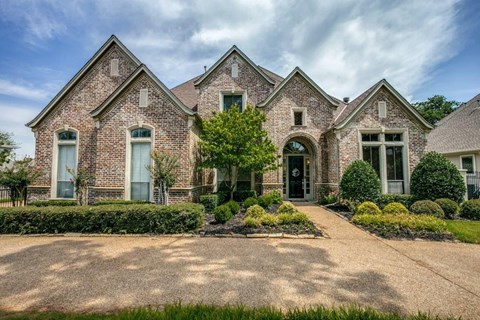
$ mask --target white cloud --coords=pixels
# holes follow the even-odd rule
[[[41,88],[38,88],[30,84],[14,83],[10,80],[0,79],[0,95],[25,99],[37,101],[40,100],[44,100],[50,95],[49,92]]]

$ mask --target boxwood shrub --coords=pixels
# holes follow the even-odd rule
[[[376,204],[370,201],[366,201],[364,202],[358,206],[355,212],[356,215],[369,214],[379,214],[383,213],[381,211]]]
[[[425,216],[406,214],[395,215],[385,214],[380,215],[355,215],[353,218],[353,222],[366,227],[370,230],[375,231],[383,235],[390,234],[412,234],[426,232],[430,232],[439,234],[447,232],[447,226],[445,222],[432,216],[425,215]]]
[[[355,160],[346,169],[341,179],[340,184],[341,197],[347,200],[360,202],[369,201],[375,202],[381,194],[381,186],[379,178],[372,166],[368,162],[361,160]]]
[[[409,194],[381,194],[376,202],[380,209],[383,209],[387,204],[395,202],[403,204],[406,208],[411,208],[409,207],[413,204],[414,200],[413,196]]]
[[[235,215],[239,213],[240,211],[240,206],[237,201],[231,200],[224,205],[230,206],[229,207],[233,215]]]
[[[208,212],[212,212],[217,206],[221,204],[221,200],[219,195],[217,194],[208,194],[206,195],[201,195],[199,199],[201,204],[204,206],[206,211]]]
[[[196,230],[204,223],[204,208],[201,204],[186,203],[163,206],[148,204],[126,205],[80,206],[70,207],[62,207],[58,206],[42,207],[29,206],[25,207],[0,208],[0,233],[7,234],[31,234],[77,232],[92,233],[150,233],[161,234],[186,232]]]
[[[265,209],[267,210],[268,209],[272,206],[273,202],[273,199],[268,195],[262,195],[257,198],[258,204],[259,205]]]
[[[409,210],[401,203],[397,202],[393,202],[388,204],[384,207],[384,208],[382,212],[384,214],[390,214],[394,215],[405,214],[403,215],[409,214]]]
[[[460,215],[464,218],[474,220],[480,220],[480,201],[479,199],[475,199],[473,200],[469,200],[462,203],[461,207],[461,211]]]
[[[410,209],[411,212],[415,214],[427,215],[431,215],[436,217],[439,218],[444,218],[444,212],[440,206],[436,203],[430,200],[421,200],[413,203]]]
[[[246,199],[245,200],[243,203],[244,208],[247,209],[252,206],[254,205],[258,205],[258,200],[256,199],[258,198],[250,197]]]
[[[435,204],[436,203],[441,207],[444,212],[445,216],[445,218],[449,219],[453,219],[458,215],[460,208],[458,204],[454,201],[450,199],[444,198],[440,199],[435,200]]]
[[[33,201],[28,204],[30,206],[40,207],[57,206],[63,206],[61,207],[70,206],[76,206],[78,201],[74,200],[39,200],[37,201]]]
[[[213,210],[214,217],[216,222],[219,223],[223,224],[227,222],[231,219],[233,215],[230,206],[226,204],[224,204],[217,207]]]
[[[98,201],[93,204],[93,205],[97,206],[98,205],[123,205],[142,204],[148,204],[152,203],[150,201],[140,200],[101,200],[103,201]]]

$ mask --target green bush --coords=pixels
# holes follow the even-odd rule
[[[461,217],[468,219],[475,220],[480,220],[480,201],[479,199],[475,199],[473,200],[469,200],[462,203],[460,213]]]
[[[228,206],[229,206],[232,213],[234,215],[238,214],[240,211],[240,206],[237,201],[231,200],[224,204]]]
[[[261,226],[261,223],[259,218],[247,217],[244,220],[244,222],[245,226],[253,228],[257,228]]]
[[[280,225],[286,225],[291,224],[293,214],[285,213],[279,213],[281,214],[277,214],[277,218]]]
[[[292,214],[296,212],[297,212],[297,210],[295,206],[291,203],[289,202],[285,202],[281,204],[277,210],[277,214]]]
[[[381,214],[381,211],[376,204],[370,201],[365,201],[357,207],[355,213],[356,215],[369,214]]]
[[[93,205],[97,206],[98,205],[123,205],[142,204],[148,204],[152,203],[150,201],[136,200],[101,200],[103,201],[98,201],[93,204]]]
[[[231,209],[227,204],[224,204],[217,207],[213,210],[214,218],[217,223],[221,223],[223,224],[227,222],[231,219],[233,215]]]
[[[186,232],[196,230],[203,224],[205,210],[203,206],[199,204],[186,203],[163,206],[149,204],[88,206],[62,207],[58,206],[42,207],[30,206],[26,207],[0,208],[0,233],[7,234],[30,234],[75,232],[94,233],[154,233],[158,234]]]
[[[233,199],[238,202],[244,202],[244,200],[250,197],[256,197],[257,195],[255,190],[240,190],[234,192]]]
[[[265,214],[259,218],[260,220],[261,225],[266,226],[274,226],[278,224],[278,220],[276,216],[277,215],[269,214]]]
[[[449,219],[453,219],[458,215],[460,208],[458,204],[454,201],[450,199],[444,198],[440,199],[435,200],[435,204],[436,203],[441,207],[444,212],[445,216],[445,218]]]
[[[262,207],[258,205],[253,205],[246,210],[246,217],[260,218],[261,217],[266,214],[265,209]]]
[[[332,204],[337,202],[338,200],[338,193],[332,190],[330,186],[324,186],[326,185],[322,186],[321,185],[318,196],[319,201],[318,199],[319,204],[324,205]]]
[[[250,197],[246,199],[243,203],[244,208],[247,209],[252,206],[254,205],[258,205],[258,203],[257,198],[251,197]]]
[[[60,206],[64,207],[69,206],[75,206],[77,205],[77,201],[75,200],[40,200],[38,201],[34,201],[28,204],[30,206],[41,207],[56,206]]]
[[[384,214],[380,215],[355,215],[352,220],[355,223],[359,225],[366,226],[383,233],[390,232],[398,233],[399,229],[408,229],[412,231],[419,232],[424,231],[438,233],[443,233],[447,232],[447,226],[445,222],[433,216],[422,216],[407,214],[394,215],[388,214]]]
[[[374,169],[368,162],[361,160],[354,161],[348,166],[343,175],[340,182],[340,189],[342,198],[359,202],[370,201],[375,202],[381,194],[381,186],[380,181]]]
[[[384,208],[382,212],[385,214],[397,215],[401,214],[405,215],[409,214],[409,210],[401,203],[397,202],[394,202],[387,204]]]
[[[268,196],[272,199],[272,203],[275,204],[280,204],[284,201],[283,200],[281,193],[275,190],[274,190],[267,194],[267,196]]]
[[[290,224],[295,224],[302,225],[310,223],[310,221],[305,213],[299,212],[297,212],[292,215],[291,216]]]
[[[452,199],[458,203],[461,202],[466,191],[464,181],[460,173],[453,163],[444,156],[436,152],[429,152],[423,156],[418,164],[413,171],[411,178],[411,193],[416,199],[425,200],[434,200],[442,198]]]
[[[273,202],[273,200],[270,196],[266,195],[262,195],[257,198],[258,204],[259,205],[262,207],[267,210],[268,209],[272,206]]]
[[[406,208],[410,208],[414,201],[413,196],[409,194],[381,194],[376,202],[380,209],[383,209],[387,204],[395,202],[403,204]]]
[[[218,194],[209,194],[205,195],[201,195],[199,199],[201,204],[204,206],[206,211],[208,212],[212,212],[217,206],[221,204],[220,197]]]
[[[434,216],[438,218],[443,218],[444,216],[444,212],[440,206],[436,203],[430,200],[420,200],[413,203],[410,209],[411,212],[415,214],[430,215]]]

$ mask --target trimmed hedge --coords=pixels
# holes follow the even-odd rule
[[[382,209],[387,205],[395,202],[403,204],[406,208],[411,208],[409,207],[413,204],[414,200],[413,196],[409,194],[381,194],[376,202],[378,206]]]
[[[233,215],[230,206],[226,204],[224,204],[217,207],[213,210],[214,217],[216,222],[219,223],[223,224],[227,222],[231,219]]]
[[[57,206],[63,206],[61,207],[70,206],[77,206],[77,201],[75,200],[37,200],[39,201],[34,201],[28,204],[30,206],[40,207]]]
[[[432,216],[424,215],[418,215],[402,214],[398,215],[384,214],[382,215],[355,215],[353,218],[353,222],[359,225],[365,226],[382,233],[399,233],[403,229],[407,229],[411,232],[422,232],[445,233],[447,232],[447,226],[445,222]]]
[[[468,219],[475,220],[480,220],[480,202],[479,198],[474,200],[469,200],[462,203],[461,208],[461,216]]]
[[[143,204],[151,204],[151,202],[150,201],[140,200],[101,200],[103,201],[98,201],[93,204],[94,205],[96,206],[101,205],[124,205]]]
[[[346,200],[362,202],[367,201],[375,202],[379,198],[381,191],[380,179],[372,166],[368,162],[361,160],[355,160],[346,169],[341,179],[340,184],[341,197]]]
[[[223,200],[220,195],[216,194],[208,194],[206,195],[201,195],[199,198],[200,203],[204,206],[206,211],[208,212],[212,212],[218,205],[220,205]]]
[[[367,202],[364,202],[358,206],[355,212],[356,215],[369,214],[379,214],[383,213],[381,211],[375,203],[369,201],[365,201]]]
[[[435,204],[436,203],[441,207],[444,212],[445,216],[445,218],[450,219],[454,219],[458,214],[460,210],[460,208],[458,204],[454,201],[450,199],[444,198],[440,199],[435,200]]]
[[[151,205],[152,204],[123,205],[82,206],[70,207],[37,207],[33,206],[29,207],[0,208],[0,233],[7,234],[30,234],[75,232],[94,233],[153,233],[160,234],[189,232],[197,229],[203,224],[205,209],[201,204],[186,203],[167,206]]]
[[[436,203],[430,200],[419,200],[421,201],[417,201],[411,206],[410,211],[415,214],[426,215],[430,215],[434,216],[438,218],[442,218],[445,217],[444,212],[440,206]]]
[[[406,214],[404,215],[409,214],[409,210],[401,203],[397,202],[394,202],[387,204],[384,208],[382,212],[384,214],[391,214],[393,215]]]

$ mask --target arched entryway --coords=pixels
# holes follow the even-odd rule
[[[298,200],[303,199],[308,200],[313,199],[312,177],[313,165],[313,155],[305,143],[299,139],[292,139],[286,143],[283,150],[283,193],[287,199]]]

